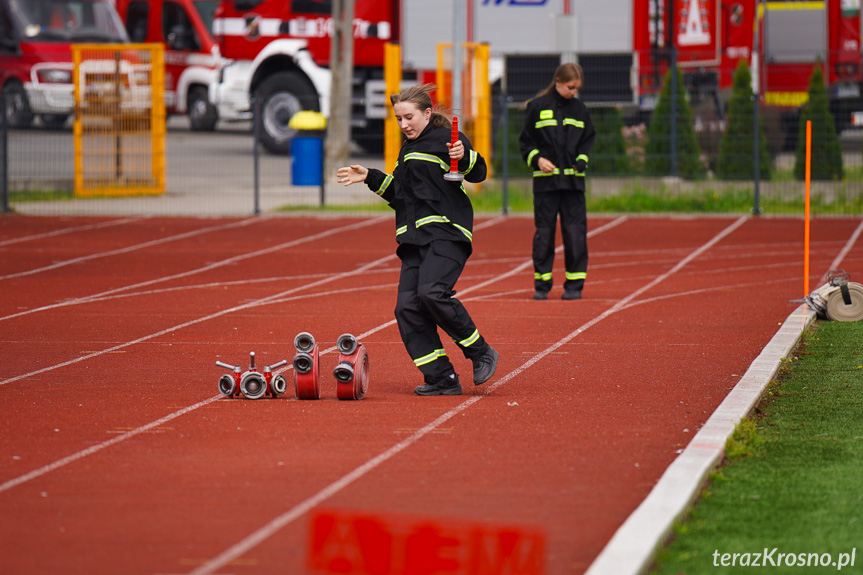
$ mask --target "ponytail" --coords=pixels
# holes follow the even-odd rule
[[[446,108],[438,104],[433,106],[430,93],[438,88],[432,84],[423,84],[421,85],[415,85],[404,89],[401,93],[392,95],[390,99],[393,105],[400,102],[406,102],[413,103],[420,111],[431,110],[431,115],[429,121],[430,125],[434,128],[451,128],[452,124],[447,112]]]

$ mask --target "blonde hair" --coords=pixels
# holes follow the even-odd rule
[[[582,67],[575,63],[565,63],[558,66],[554,74],[552,82],[545,88],[539,92],[532,98],[525,102],[525,107],[532,101],[542,96],[549,94],[554,90],[557,83],[568,83],[576,79],[582,85],[584,80],[584,75]]]
[[[401,102],[414,104],[420,111],[431,110],[431,115],[429,121],[433,128],[451,128],[452,122],[448,116],[445,108],[439,105],[433,105],[430,93],[438,88],[433,84],[422,84],[408,87],[403,90],[398,94],[391,95],[390,99],[393,106],[397,103]]]

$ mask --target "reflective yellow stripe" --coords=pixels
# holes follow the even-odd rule
[[[392,175],[387,174],[384,181],[379,189],[374,191],[377,195],[382,196],[385,192],[389,186],[393,179]]]
[[[570,125],[581,128],[584,128],[585,125],[583,121],[568,118],[564,118],[563,123],[563,125]]]
[[[552,274],[551,272],[547,273],[543,273],[535,272],[534,277],[535,280],[546,281],[550,281],[552,278]]]
[[[469,159],[469,165],[467,169],[464,173],[466,174],[468,173],[473,169],[478,157],[478,153],[474,150],[470,150]]]
[[[457,224],[453,223],[454,226],[458,229],[471,241],[472,241],[472,234],[470,231],[463,227]]]
[[[586,272],[567,272],[566,271],[565,276],[567,280],[573,280],[586,279]]]
[[[479,339],[480,335],[478,331],[479,330],[475,330],[469,337],[462,340],[457,343],[463,347],[467,347],[473,344]]]
[[[553,119],[551,120],[541,120],[535,123],[535,128],[554,127],[558,126],[557,125],[557,121]]]
[[[397,236],[406,232],[407,230],[407,226],[403,226],[398,228],[397,227],[396,234]]]
[[[472,242],[472,234],[470,231],[463,227],[450,221],[447,217],[439,215],[434,215],[423,218],[416,221],[415,226],[417,228],[430,223],[452,223],[452,225],[458,229]]]
[[[553,171],[549,172],[545,172],[538,170],[533,172],[533,177],[542,177],[558,175],[562,172],[556,167]],[[584,172],[578,172],[573,168],[565,168],[563,172],[564,175],[573,176],[584,176]]]
[[[533,149],[529,154],[526,161],[527,165],[530,166],[533,158],[539,153],[539,149]]]
[[[426,224],[431,223],[449,223],[449,219],[444,216],[434,215],[423,218],[416,221],[415,226],[418,228]]]
[[[584,160],[587,164],[589,161],[589,159],[587,155],[585,154],[579,154],[576,158],[576,162],[580,160]]]
[[[441,348],[436,350],[429,354],[420,358],[414,359],[414,362],[417,367],[430,363],[436,360],[440,357],[446,356],[445,350]]]
[[[446,171],[449,171],[450,167],[448,163],[445,162],[435,155],[417,152],[405,154],[404,161],[411,160],[417,160],[426,161],[440,165],[441,168]]]
[[[559,175],[560,171],[556,167],[553,171],[549,172],[544,172],[540,170],[534,171],[533,174],[534,177],[544,177],[556,175]]]

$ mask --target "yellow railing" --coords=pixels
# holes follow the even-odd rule
[[[75,167],[75,195],[79,197],[161,194],[165,191],[165,140],[164,65],[163,47],[159,44],[96,45],[92,44],[77,44],[72,46],[75,108],[74,127]]]

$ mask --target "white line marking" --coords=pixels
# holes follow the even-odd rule
[[[99,351],[94,352],[63,362],[37,370],[0,381],[0,385],[5,385],[47,372],[132,346],[175,331],[235,312],[259,306],[277,300],[295,292],[352,276],[352,275],[374,267],[395,256],[388,256],[366,264],[357,269],[338,273],[320,280],[239,305],[188,321]]]
[[[0,280],[3,280],[27,276],[91,260],[127,253],[154,246],[214,231],[249,225],[257,220],[253,218],[236,222],[203,228],[180,234],[125,247],[62,261],[51,265],[1,276]]]
[[[803,331],[815,318],[815,313],[803,304],[790,314],[729,394],[711,415],[686,448],[669,466],[649,494],[618,529],[588,569],[587,575],[635,575],[642,572],[651,563],[675,520],[690,506],[708,473],[718,465],[728,438],[741,420],[747,417],[780,367],[782,358],[794,349]],[[826,280],[828,271],[838,268],[863,231],[862,221],[831,264],[822,278]]]
[[[116,288],[88,296],[77,298],[0,317],[0,322],[34,313],[68,306],[94,302],[106,296],[171,280],[187,277],[228,265],[247,259],[264,255],[320,239],[334,234],[359,228],[374,224],[383,219],[379,217],[332,229],[277,245],[212,263],[202,267],[175,274]]]
[[[822,281],[826,281],[828,275],[831,270],[838,269],[845,257],[851,250],[863,231],[863,221],[860,223],[842,249],[830,265],[827,272],[822,277]]]
[[[699,248],[692,252],[671,269],[635,291],[612,307],[580,327],[504,376],[492,385],[481,395],[474,395],[440,416],[410,436],[355,469],[269,522],[206,563],[192,571],[189,575],[208,575],[249,551],[313,508],[341,491],[379,466],[418,441],[454,416],[470,407],[557,349],[566,344],[588,328],[623,308],[628,302],[668,278],[743,224],[748,218],[741,217]]]
[[[363,265],[359,269],[327,276],[315,282],[270,296],[196,320],[191,321],[150,335],[79,358],[14,378],[0,381],[1,385],[65,366],[136,344],[180,328],[235,311],[278,301],[291,293],[310,287],[332,281],[376,267],[382,263],[397,257],[393,254]],[[163,418],[137,429],[56,461],[26,474],[10,480],[0,485],[0,493],[28,481],[39,477],[67,464],[102,450],[143,432],[210,403],[223,397],[218,394],[194,405],[177,411]],[[395,320],[391,320],[358,336],[362,338],[395,324]],[[485,227],[504,221],[503,217],[488,223]],[[333,346],[321,352],[322,355],[337,349]],[[342,231],[353,228],[357,224],[337,229]],[[276,372],[286,371],[289,367]]]
[[[222,397],[220,394],[172,413],[162,418],[122,434],[116,437],[60,459],[26,474],[0,484],[0,493],[16,486],[46,474],[68,464],[93,454],[164,424],[183,415],[213,402]]]
[[[99,223],[80,226],[71,227],[59,230],[15,238],[0,242],[0,247],[8,245],[52,237],[80,231],[85,231],[120,225],[133,221],[142,221],[149,218],[144,217],[137,217],[133,218],[126,218]]]
[[[652,562],[655,554],[672,528],[674,520],[682,515],[700,489],[708,474],[718,463],[724,452],[725,443],[737,425],[753,408],[780,367],[782,358],[793,350],[802,332],[816,316],[802,304],[791,314],[753,362],[742,377],[679,456],[669,466],[648,495],[618,529],[587,570],[586,575],[637,575],[644,572]]]

